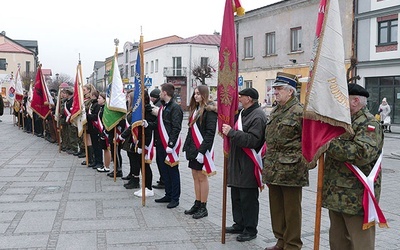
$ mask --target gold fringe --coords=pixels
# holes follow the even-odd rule
[[[362,227],[363,230],[366,230],[374,226],[375,226],[376,222],[375,221],[371,221],[373,222],[364,223]],[[378,223],[378,226],[381,228],[389,228],[388,224],[386,223]]]
[[[354,132],[351,126],[351,124],[349,124],[339,121],[333,119],[328,117],[323,116],[311,111],[304,111],[304,115],[303,113],[304,118],[312,120],[315,120],[330,124],[330,125],[335,126],[339,126],[344,128],[348,133],[353,134],[354,134]]]
[[[164,161],[164,162],[171,167],[175,167],[175,166],[179,165],[179,161],[177,161],[173,163],[172,163],[167,160]]]
[[[388,224],[386,223],[378,223],[379,227],[382,228],[389,228]]]
[[[306,165],[308,169],[313,169],[317,166],[317,162],[321,155],[327,150],[329,146],[329,142],[319,148],[316,152],[311,162],[308,162],[303,155],[302,160]]]
[[[208,171],[202,170],[202,174],[203,174],[209,177],[216,175],[217,173],[218,172],[214,171],[209,174],[206,172]]]

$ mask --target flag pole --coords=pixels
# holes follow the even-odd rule
[[[142,30],[141,32],[140,41],[138,53],[140,53],[140,80],[141,92],[142,112],[142,119],[145,119],[145,112],[144,91],[144,72],[143,45],[143,39]],[[142,206],[145,206],[146,202],[145,191],[145,179],[146,175],[145,168],[145,129],[142,125],[142,141],[141,146],[142,150],[141,159],[142,184]]]
[[[85,149],[85,158],[86,166],[90,165],[89,164],[88,148],[87,141],[88,140],[87,135],[87,129],[86,131],[87,125],[85,125],[87,124],[83,125],[83,138]],[[81,84],[82,84],[83,78],[81,62],[80,57],[80,52],[79,54],[79,58],[78,69],[79,71]],[[82,87],[79,87],[79,91],[82,91]]]
[[[226,228],[226,215],[227,197],[227,160],[228,160],[226,155],[224,155],[223,172],[223,192],[222,211],[222,221],[221,225],[222,229],[221,242],[223,244],[225,244]]]
[[[116,173],[117,169],[116,160],[116,153],[117,145],[116,147],[117,141],[117,132],[116,127],[118,126],[115,126],[114,129],[113,148],[114,148],[113,153],[113,161],[114,169],[113,174],[114,172],[113,178],[114,176],[114,182],[116,182]]]
[[[320,240],[320,235],[321,219],[322,199],[323,180],[324,170],[324,154],[323,154],[319,157],[318,166],[318,171],[317,188],[316,209],[315,221],[314,240],[314,250],[319,250]]]

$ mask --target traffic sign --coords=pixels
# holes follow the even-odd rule
[[[144,82],[145,87],[151,87],[152,85],[152,78],[148,77],[144,79],[144,81],[145,83]]]
[[[239,76],[238,79],[238,86],[242,87],[243,85],[243,76]]]

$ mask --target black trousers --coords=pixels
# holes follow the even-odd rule
[[[128,159],[129,157],[130,167],[130,174],[134,176],[139,176],[141,169],[141,159],[142,155],[134,152],[131,152],[127,151]],[[152,182],[153,176],[152,171],[150,167],[150,164],[146,163],[145,164],[145,187],[149,189],[150,190],[152,190]]]
[[[259,213],[259,193],[258,188],[245,188],[231,187],[231,195],[232,207],[233,221],[240,227],[244,228],[245,233],[253,234],[257,234],[257,230]]]

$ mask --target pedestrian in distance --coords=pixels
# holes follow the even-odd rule
[[[209,88],[205,85],[201,85],[196,87],[191,98],[189,106],[189,127],[183,150],[189,163],[188,166],[191,170],[194,183],[195,199],[194,205],[189,210],[185,210],[184,213],[190,215],[195,219],[199,219],[208,216],[208,212],[206,207],[209,191],[209,187],[208,176],[216,174],[213,156],[213,146],[216,129],[217,119],[216,107],[213,101],[209,102]]]
[[[273,85],[272,85],[277,104],[270,113],[265,133],[267,148],[266,156],[264,160],[263,181],[268,185],[269,193],[269,201],[272,230],[277,241],[274,247],[266,247],[266,250],[295,249],[301,249],[303,244],[301,237],[302,209],[302,188],[309,185],[309,175],[307,165],[302,156],[302,147],[301,142],[303,114],[303,108],[296,96],[297,92],[298,80],[295,75],[279,72]]]
[[[390,115],[391,111],[390,105],[387,103],[387,99],[383,97],[382,102],[379,107],[380,122],[381,122],[384,132],[391,132],[390,123],[391,125],[391,119]]]
[[[253,88],[247,88],[239,91],[239,98],[242,108],[236,119],[235,127],[233,128],[227,124],[222,124],[222,133],[229,138],[230,144],[230,149],[228,157],[228,175],[227,184],[231,189],[232,212],[234,224],[230,227],[226,227],[226,233],[239,234],[236,239],[241,242],[251,240],[257,237],[258,230],[257,230],[259,214],[259,189],[262,189],[261,174],[262,162],[257,160],[256,157],[262,157],[262,150],[265,145],[265,139],[264,135],[267,118],[264,111],[260,107],[258,102],[259,94],[257,90]]]
[[[356,249],[371,250],[375,249],[375,223],[379,222],[380,226],[387,226],[386,221],[365,220],[365,214],[367,218],[374,215],[379,208],[368,203],[369,199],[364,196],[368,189],[372,192],[370,198],[378,203],[380,196],[382,176],[380,165],[382,158],[382,151],[384,140],[383,130],[378,122],[366,107],[367,101],[369,94],[364,88],[357,84],[349,84],[348,89],[352,128],[355,133],[352,135],[347,133],[331,141],[328,150],[326,151],[323,184],[322,206],[329,210],[330,227],[329,230],[329,239],[330,249],[334,250],[343,249]],[[373,182],[364,182],[368,175]],[[357,168],[361,172],[356,172]]]
[[[168,203],[167,208],[174,208],[178,206],[181,192],[179,165],[179,153],[181,145],[180,133],[182,128],[183,112],[179,104],[174,101],[175,86],[171,83],[166,83],[161,86],[160,98],[163,106],[159,108],[157,119],[155,122],[148,122],[144,120],[144,127],[149,126],[151,129],[159,131],[156,135],[156,160],[158,167],[160,165],[161,175],[165,185],[165,196],[159,199],[156,199],[155,202],[160,203]]]

